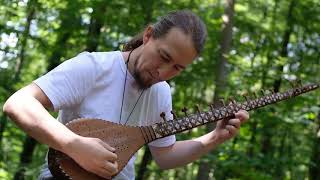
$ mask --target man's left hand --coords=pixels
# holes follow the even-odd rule
[[[238,133],[240,129],[241,124],[248,120],[249,118],[249,114],[248,112],[244,110],[241,110],[236,113],[235,112],[235,117],[234,119],[226,120],[221,120],[217,122],[217,125],[213,132],[220,143],[224,143],[223,142],[236,136]]]

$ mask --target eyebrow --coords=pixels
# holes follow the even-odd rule
[[[172,58],[170,54],[164,49],[160,48],[162,49],[159,50],[165,54],[166,57],[167,55],[167,59],[168,57],[171,61],[172,59]],[[178,64],[176,65],[183,69],[187,68],[186,67],[182,65]]]

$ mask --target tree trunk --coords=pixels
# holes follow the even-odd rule
[[[152,17],[153,12],[154,2],[153,0],[146,0],[142,1],[144,3],[141,3],[142,8],[145,12],[144,15],[144,19],[145,25],[149,25],[147,24],[151,23],[152,19],[153,15]]]
[[[32,159],[32,155],[35,148],[37,144],[37,141],[29,136],[26,136],[26,138],[24,142],[22,154],[21,152],[20,157],[20,162],[18,171],[15,173],[14,180],[23,180],[25,176],[24,174],[26,170],[26,166],[30,163],[31,163]]]
[[[71,34],[70,32],[64,32],[63,29],[64,29],[66,24],[70,23],[70,18],[71,18],[73,22],[76,18],[72,16],[70,17],[64,17],[63,11],[62,13],[61,11],[62,17],[62,23],[60,27],[59,31],[62,32],[57,38],[56,47],[53,52],[50,58],[49,59],[49,63],[46,71],[50,71],[60,63],[60,59],[65,49],[67,49],[60,45],[62,44],[66,44],[67,41]],[[19,167],[16,173],[15,174],[15,180],[17,180],[24,179],[25,167],[26,166],[32,161],[32,155],[35,148],[37,144],[36,140],[29,136],[27,136],[23,144],[23,150],[20,156],[20,162]],[[68,6],[67,9],[65,10],[68,10]]]
[[[292,20],[293,9],[295,5],[295,0],[291,0],[289,7],[287,18],[287,28],[285,32],[284,32],[282,44],[280,54],[281,57],[288,57],[287,47],[290,39],[290,36],[293,30],[293,18]],[[282,79],[281,76],[280,77],[276,80],[274,82],[274,86],[273,84],[274,90],[275,92],[279,92]],[[277,71],[280,73],[278,74],[282,75],[283,71],[283,65],[281,65],[277,67]]]
[[[77,4],[75,3],[76,1],[71,3],[67,3],[67,7],[61,11],[59,16],[61,20],[61,24],[58,30],[57,31],[57,38],[55,44],[56,45],[52,48],[52,52],[50,57],[48,60],[47,72],[51,71],[53,69],[61,63],[61,57],[63,57],[67,49],[67,43],[75,29],[79,29],[80,27],[81,22],[81,18],[79,14],[73,9],[77,8]],[[74,13],[69,13],[72,12]]]
[[[295,4],[295,0],[292,0],[290,3],[287,18],[287,28],[285,32],[284,31],[283,39],[281,47],[280,56],[283,57],[288,57],[287,47],[289,42],[291,33],[292,33],[293,27],[293,21],[292,17],[293,11]],[[262,140],[261,144],[262,144],[261,152],[264,154],[271,151],[269,150],[272,149],[271,144],[271,140],[272,134],[268,133],[262,135]],[[279,92],[282,80],[281,75],[282,77],[283,71],[283,69],[284,65],[278,65],[280,66],[276,67],[277,71],[276,75],[277,74],[279,75],[278,79],[275,80],[273,84],[273,89],[275,92]],[[261,132],[267,132],[268,129],[272,128],[267,125],[271,123],[266,122],[264,129],[266,129],[266,130]]]
[[[251,136],[249,142],[249,146],[247,150],[247,154],[249,157],[253,157],[254,151],[254,149],[256,142],[257,131],[258,121],[254,120],[251,123],[250,128]],[[262,83],[261,88],[264,89],[265,89],[266,85],[267,70],[266,69],[268,68],[264,68],[263,72],[262,70],[261,85]],[[269,53],[268,56],[267,61],[265,67],[269,67],[270,65],[270,60],[271,58]],[[261,109],[257,109],[256,111],[258,115]]]
[[[277,129],[276,124],[271,121],[275,117],[271,116],[267,118],[271,120],[269,121],[265,121],[262,127],[261,144],[261,153],[265,155],[268,159],[269,158],[273,157],[275,152],[274,152],[276,148],[272,144],[272,136],[274,135],[273,131],[269,131],[272,129]],[[283,36],[281,45],[280,56],[282,58],[286,58],[288,57],[288,53],[287,48],[293,29],[293,10],[295,6],[295,0],[291,0],[288,11],[287,18],[286,17],[287,28],[284,33]],[[277,79],[274,80],[273,85],[273,89],[275,92],[279,92],[282,82],[282,76],[284,68],[285,63],[282,63],[276,67],[277,75],[278,75]],[[282,179],[285,171],[281,165],[282,164],[278,162],[277,167],[274,168],[277,179]],[[284,151],[280,151],[279,154],[280,159]],[[283,142],[285,142],[285,139],[283,139]]]
[[[140,180],[147,179],[144,176],[147,170],[147,167],[150,162],[151,162],[152,156],[150,151],[148,147],[149,146],[145,146],[145,151],[140,165],[139,168],[136,180]]]
[[[254,149],[256,142],[257,127],[258,123],[259,122],[255,121],[253,122],[252,122],[250,127],[251,135],[249,142],[249,146],[247,150],[247,153],[248,157],[253,157]]]
[[[19,82],[20,81],[20,77],[21,69],[23,68],[25,57],[25,52],[27,41],[30,36],[29,35],[30,30],[31,22],[34,18],[37,4],[37,0],[31,0],[27,3],[26,14],[27,18],[25,26],[21,36],[19,37],[20,45],[19,56],[16,61],[15,70],[15,72],[10,83],[7,84],[15,84]],[[7,119],[4,114],[0,117],[1,126],[0,127],[0,144],[1,144],[4,131],[7,123]],[[15,91],[12,87],[13,86],[8,86],[8,94],[13,94],[14,90]]]
[[[17,60],[15,68],[15,73],[13,78],[14,80],[14,82],[18,82],[20,78],[21,69],[23,68],[25,56],[25,50],[29,35],[30,30],[31,22],[34,18],[37,4],[38,3],[37,0],[30,0],[27,4],[27,12],[26,14],[27,18],[25,27],[21,37],[18,39],[21,39],[21,43],[20,48],[19,57]]]
[[[278,158],[280,158],[280,161],[278,161],[277,165],[278,169],[277,167],[275,171],[276,178],[274,179],[280,180],[284,179],[284,173],[286,169],[285,168],[285,163],[283,159],[286,159],[283,157],[288,157],[288,156],[285,151],[287,147],[286,144],[287,144],[286,141],[288,138],[288,134],[291,133],[287,131],[289,130],[285,130],[281,133],[284,133],[281,135],[280,146],[278,148]]]
[[[104,15],[107,9],[107,7],[109,4],[105,1],[93,1],[95,2],[93,6],[93,11],[91,16],[90,23],[88,31],[86,47],[86,51],[92,52],[97,50],[97,48],[99,44],[99,40],[101,32],[101,28],[102,28],[105,22],[105,18],[106,16]]]
[[[312,153],[309,165],[309,176],[310,180],[319,180],[320,178],[320,163],[319,165],[320,159],[320,138],[318,134],[319,134],[320,130],[320,113],[319,111],[317,117],[316,121],[317,127],[315,132],[313,133],[315,134],[313,140],[314,138],[314,142],[313,146]],[[320,105],[319,106],[320,108]]]
[[[16,63],[15,68],[15,73],[13,77],[12,78],[12,84],[16,84],[20,81],[20,77],[21,71],[23,67],[25,58],[25,51],[27,43],[29,36],[31,21],[34,19],[37,5],[37,0],[31,0],[27,2],[26,14],[27,18],[23,33],[22,34],[19,39],[21,40],[20,47],[19,56]],[[23,151],[20,156],[20,160],[19,169],[16,173],[15,175],[15,179],[23,179],[25,170],[23,167],[31,161],[31,158],[27,158],[29,157],[28,152],[33,150],[36,144],[36,142],[28,139],[28,143],[24,143],[24,146]],[[3,114],[0,118],[2,126],[0,126],[0,142],[2,142],[3,134],[4,131],[7,123],[7,117]],[[9,89],[9,94],[12,94],[14,91],[14,89]]]
[[[216,76],[215,82],[216,86],[214,94],[214,98],[213,100],[216,105],[220,98],[222,93],[225,92],[227,82],[228,72],[227,67],[228,61],[227,57],[231,46],[232,40],[233,16],[234,18],[234,8],[235,0],[226,0],[225,3],[225,12],[223,16],[222,38],[220,41],[220,49],[217,67],[216,72]],[[197,178],[199,180],[205,180],[209,179],[209,174],[211,170],[210,163],[208,162],[201,162],[199,166]],[[209,132],[213,130],[214,126],[213,124],[209,124],[208,126],[207,124],[207,132]]]
[[[146,149],[144,153],[143,158],[140,164],[139,170],[137,175],[137,179],[144,179],[145,174],[147,169],[147,166],[150,164],[152,156],[150,151],[148,147],[146,147]],[[152,18],[153,10],[153,8],[155,1],[149,0],[145,1],[143,1],[143,3],[141,5],[142,8],[145,12],[144,20],[145,24],[146,25],[151,22]],[[147,179],[146,176],[145,178]]]
[[[256,138],[258,122],[258,121],[254,120],[254,119],[249,122],[250,124],[250,130],[251,134],[247,151],[247,155],[250,157],[254,156],[253,155],[254,149],[256,142]],[[259,53],[261,49],[266,43],[267,39],[265,36],[261,36],[258,41],[254,51],[254,54],[252,58],[251,65],[252,74],[256,73],[255,72],[254,69],[254,65],[255,59]],[[261,81],[262,83],[262,89],[266,88],[265,87],[265,75],[267,71],[264,69],[263,69]],[[263,12],[263,16],[262,20],[266,20],[264,19],[267,18],[268,13],[266,8],[264,8]],[[267,64],[269,63],[269,59],[267,59]]]

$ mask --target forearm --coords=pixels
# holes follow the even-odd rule
[[[217,146],[222,143],[219,139],[215,137],[215,132],[213,131],[209,133],[198,138],[192,140],[178,141],[173,145],[169,147],[163,148],[159,148],[151,147],[151,149],[153,156],[158,164],[162,169],[169,169],[174,168],[185,165],[198,159],[202,156],[206,154]]]
[[[38,140],[38,141],[65,153],[77,162],[81,167],[102,177],[109,178],[118,171],[117,162],[117,155],[113,152],[116,150],[97,138],[83,137],[76,134],[71,131],[65,126],[52,117],[45,108],[50,108],[52,105],[49,99],[41,91],[38,86],[32,84],[19,91],[8,99],[3,108],[4,112],[21,128],[28,134]]]
[[[4,112],[22,129],[28,134],[40,142],[48,145],[52,147],[61,151],[64,151],[64,147],[72,141],[77,135],[72,132],[68,129],[62,124],[54,119],[41,104],[38,100],[33,97],[17,92],[12,96],[8,99],[3,108]]]
[[[161,168],[166,169],[173,168],[184,165],[193,161],[199,158],[203,155],[206,154],[220,144],[234,137],[238,134],[240,127],[241,123],[245,122],[249,117],[248,111],[241,110],[235,114],[235,119],[226,120],[218,122],[216,128],[211,132],[193,140],[179,141],[173,145],[169,147],[162,148],[152,147],[150,148],[154,158]]]

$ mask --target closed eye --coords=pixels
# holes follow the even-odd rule
[[[162,49],[159,49],[158,52],[160,56],[160,57],[164,62],[169,63],[172,61],[172,58],[169,53]],[[172,67],[178,71],[180,71],[186,68],[185,67],[185,66],[178,64],[176,64]]]
[[[168,56],[168,53],[161,49],[159,49],[158,52],[162,60],[166,62],[171,62],[171,58],[169,54]]]
[[[166,62],[169,63],[170,61],[171,60],[163,56],[161,56],[161,59]]]

